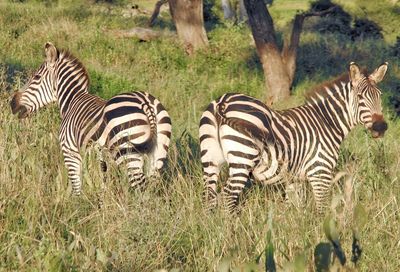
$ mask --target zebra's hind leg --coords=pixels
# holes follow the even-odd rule
[[[205,205],[205,209],[208,211],[214,209],[217,205],[217,182],[219,177],[221,164],[225,161],[221,147],[218,138],[219,138],[218,131],[217,122],[214,115],[209,111],[205,111],[201,119],[199,133],[200,139],[201,159],[203,171],[203,175],[204,187],[203,196]]]
[[[159,134],[157,145],[154,148],[149,155],[148,172],[148,176],[151,177],[159,177],[167,162],[168,149],[170,140],[164,135],[160,136]],[[162,138],[164,139],[159,139]]]
[[[223,190],[224,206],[225,209],[228,213],[233,214],[237,213],[238,211],[239,198],[249,181],[250,177],[250,170],[252,169],[252,165],[243,164],[235,163],[228,162],[229,170],[229,177],[225,186]]]
[[[144,161],[144,157],[143,154],[131,151],[118,157],[116,160],[117,165],[124,164],[127,170],[129,182],[132,189],[134,190],[138,189],[142,189],[145,185],[145,176],[143,170]]]
[[[313,192],[316,205],[317,212],[321,215],[323,215],[328,205],[328,203],[330,196],[332,184],[332,178],[327,175],[328,176],[322,175],[324,176],[318,175],[320,176],[313,176],[309,177],[309,179]]]
[[[219,176],[220,172],[220,168],[218,164],[219,163],[209,162],[204,162],[202,163],[203,167],[203,175],[204,185],[203,198],[206,206],[206,210],[209,211],[213,209],[217,206],[217,183]]]

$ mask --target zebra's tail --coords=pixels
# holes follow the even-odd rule
[[[135,145],[136,150],[148,151],[152,150],[156,145],[157,141],[157,129],[156,114],[153,107],[147,102],[147,101],[142,104],[142,109],[145,114],[146,114],[149,124],[150,128],[150,134],[149,136],[143,143]]]
[[[222,102],[216,106],[216,115],[219,127],[220,125],[225,124],[234,129],[247,136],[263,143],[272,142],[274,138],[271,132],[265,129],[259,127],[247,120],[235,117],[227,117],[225,113],[225,106]]]

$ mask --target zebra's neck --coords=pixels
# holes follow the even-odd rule
[[[81,63],[77,59],[66,56],[65,58],[61,58],[56,70],[56,86],[58,102],[61,114],[61,116],[64,116],[74,99],[85,93],[88,93],[89,82],[89,78],[85,69]]]
[[[311,96],[305,106],[312,109],[325,127],[329,128],[330,132],[335,135],[336,140],[340,144],[352,129],[357,125],[356,118],[356,114],[354,104],[354,96],[352,91],[350,82],[340,82],[324,88],[321,92],[317,92]]]

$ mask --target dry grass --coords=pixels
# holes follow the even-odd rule
[[[210,49],[188,59],[175,41],[156,41],[152,43],[141,43],[130,40],[113,40],[101,32],[102,27],[117,28],[140,25],[140,21],[101,13],[98,8],[83,10],[69,5],[46,8],[36,3],[20,4],[1,3],[0,9],[0,45],[0,140],[0,270],[43,271],[73,270],[150,271],[161,269],[187,271],[222,271],[227,266],[248,271],[251,267],[262,272],[265,261],[263,253],[268,244],[267,233],[271,231],[277,266],[280,271],[304,253],[307,270],[313,268],[313,250],[318,243],[326,240],[322,227],[323,219],[315,215],[313,200],[299,201],[296,205],[286,202],[276,190],[254,186],[246,195],[241,214],[236,218],[229,217],[218,211],[212,214],[204,214],[201,203],[202,186],[197,137],[198,119],[204,107],[213,99],[226,91],[240,91],[260,98],[264,96],[262,72],[249,42],[249,30],[242,26],[227,28],[221,26],[210,32]],[[152,181],[146,192],[139,194],[129,192],[125,176],[109,160],[110,170],[107,174],[102,209],[97,208],[103,180],[95,154],[90,150],[85,159],[83,197],[70,197],[70,191],[57,140],[59,120],[57,107],[43,109],[30,119],[19,121],[12,115],[8,105],[11,92],[21,86],[31,70],[39,66],[42,59],[42,46],[47,41],[53,41],[57,45],[70,48],[87,67],[92,78],[92,91],[104,97],[132,89],[147,90],[159,98],[168,109],[173,119],[173,140],[168,171],[164,179]],[[395,271],[400,265],[398,254],[400,244],[399,213],[400,144],[398,140],[400,123],[386,111],[389,129],[384,139],[375,142],[362,128],[352,132],[342,148],[338,169],[347,173],[335,187],[331,214],[335,219],[345,253],[350,256],[354,223],[351,208],[360,205],[366,210],[367,223],[359,230],[363,254],[359,264],[360,271]],[[387,58],[384,44],[376,43],[350,44],[345,51],[340,42],[327,41],[314,33],[306,35],[302,45],[296,89],[296,93],[303,94],[308,87],[343,71],[340,65],[354,59],[369,67],[379,64],[378,59]],[[383,89],[391,89],[398,81],[398,63],[393,60]],[[305,53],[325,47],[326,60]],[[316,72],[305,75],[304,69],[311,62],[315,67]],[[301,95],[279,107],[298,104],[302,100]],[[340,57],[331,56],[329,52],[336,52],[342,50]],[[380,54],[370,56],[371,48]],[[14,22],[12,16],[23,19]],[[256,258],[262,256],[257,265]]]

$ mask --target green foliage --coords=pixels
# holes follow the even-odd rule
[[[108,76],[103,73],[101,73],[94,71],[89,72],[90,76],[91,91],[97,94],[101,97],[105,98],[109,98],[115,95],[115,90],[119,90],[122,92],[130,92],[138,89],[132,84],[132,82],[128,80],[118,76],[112,75],[114,76]]]
[[[311,199],[296,205],[284,201],[277,190],[255,186],[249,191],[238,218],[230,218],[221,211],[210,214],[203,213],[201,199],[203,187],[198,145],[198,121],[202,112],[211,100],[228,91],[242,92],[263,99],[265,95],[262,70],[247,25],[215,25],[208,33],[211,45],[191,58],[187,57],[176,40],[168,39],[144,43],[129,39],[119,39],[109,34],[108,30],[124,29],[143,24],[143,19],[121,17],[122,6],[72,1],[57,1],[49,7],[37,1],[22,3],[0,3],[0,169],[0,270],[25,271],[101,271],[105,270],[128,271],[149,271],[160,269],[187,271],[208,271],[228,269],[235,271],[263,271],[271,253],[277,270],[297,271],[313,265],[315,260],[311,251],[324,239],[321,219],[317,216]],[[140,194],[129,192],[126,177],[109,159],[102,210],[97,207],[103,179],[95,153],[89,150],[84,162],[83,197],[72,197],[58,142],[59,112],[55,106],[41,110],[29,119],[20,121],[11,115],[9,104],[11,93],[24,85],[29,74],[43,62],[43,44],[52,40],[58,47],[67,48],[87,66],[91,80],[91,91],[105,98],[125,91],[146,90],[159,98],[169,111],[173,122],[173,135],[167,173],[163,179],[151,181],[148,190]],[[343,146],[338,169],[353,175],[355,216],[345,216],[342,198],[338,198],[336,224],[342,250],[348,256],[362,248],[362,256],[356,263],[360,271],[393,271],[400,267],[398,253],[400,188],[398,183],[400,145],[398,139],[400,124],[389,106],[397,91],[400,74],[396,45],[389,30],[399,21],[388,2],[364,1],[368,15],[348,6],[348,0],[342,7],[353,19],[366,17],[382,27],[384,40],[352,40],[339,34],[321,34],[311,30],[317,19],[306,22],[299,51],[298,66],[292,100],[283,102],[279,107],[297,106],[308,89],[345,71],[350,60],[373,69],[385,60],[390,63],[388,76],[381,85],[385,95],[384,109],[389,128],[383,139],[374,140],[361,128],[351,133]],[[278,30],[286,30],[297,9],[307,10],[308,1],[274,1],[271,8]],[[270,210],[274,210],[273,233],[268,223]],[[173,25],[166,16],[158,27]],[[332,258],[332,244],[324,248],[329,253],[328,266]],[[335,185],[335,194],[343,187]],[[385,7],[381,12],[376,5]],[[358,209],[360,203],[365,210]],[[260,263],[255,261],[261,255]]]
[[[366,19],[356,19],[354,23],[354,26],[352,32],[352,38],[353,40],[358,39],[368,39],[366,38],[375,39],[383,39],[382,30],[382,28],[377,24],[373,21]]]
[[[265,251],[265,260],[266,258],[265,265],[265,271],[275,272],[276,270],[276,266],[274,256],[274,247],[272,241],[272,236],[271,231],[270,229],[267,233],[267,245]]]
[[[340,6],[333,3],[329,0],[321,0],[311,3],[311,10],[319,12],[331,8],[336,8],[332,12],[325,15],[319,20],[317,22],[312,28],[320,33],[326,34],[329,33],[333,33],[345,35],[350,35],[352,30],[351,29],[351,24],[352,20],[351,15],[347,12]]]

